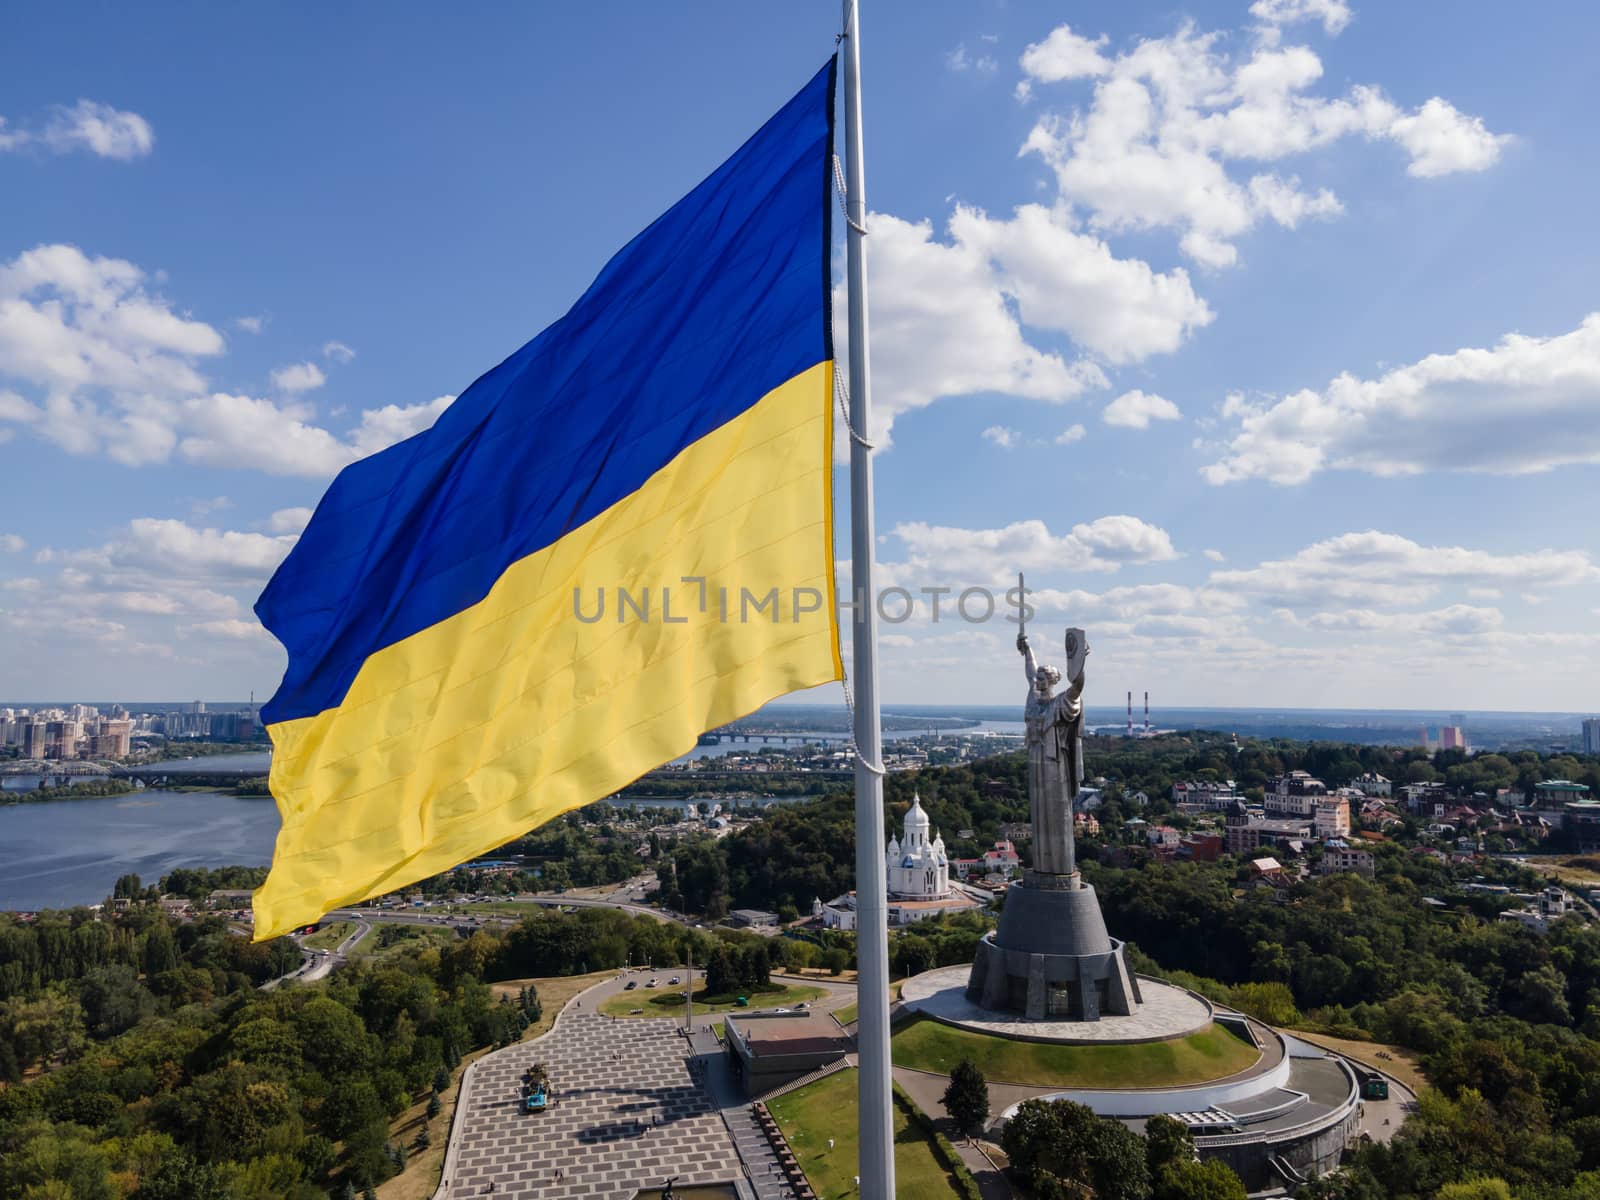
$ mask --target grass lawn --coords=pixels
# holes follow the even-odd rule
[[[523,986],[535,986],[541,1005],[541,1016],[524,1031],[523,1041],[537,1037],[551,1028],[558,1013],[574,997],[594,984],[615,977],[614,969],[580,975],[521,979],[497,982],[490,985],[495,998],[508,996],[515,1000]]]
[[[424,1093],[390,1125],[392,1141],[405,1145],[408,1157],[405,1170],[376,1187],[376,1193],[380,1200],[429,1200],[436,1191],[441,1177],[446,1148],[459,1094],[460,1079],[465,1069],[471,1062],[489,1052],[490,1047],[483,1047],[465,1056],[452,1074],[451,1087],[441,1095],[442,1108],[439,1116],[430,1122],[425,1118],[429,1093]],[[416,1150],[414,1143],[424,1124],[428,1127],[432,1142],[427,1150]]]
[[[1394,1045],[1338,1038],[1315,1032],[1301,1032],[1295,1029],[1294,1034],[1306,1041],[1335,1051],[1351,1059],[1393,1076],[1417,1093],[1429,1086],[1420,1068],[1420,1056],[1414,1051]],[[1389,1058],[1383,1058],[1378,1056],[1379,1051],[1387,1052]]]
[[[1523,862],[1529,867],[1552,876],[1564,883],[1581,888],[1600,886],[1600,875],[1583,864],[1593,861],[1592,856],[1563,856],[1532,856]]]
[[[823,989],[807,985],[782,986],[779,990],[751,993],[745,1010],[741,1010],[733,999],[715,1003],[706,1003],[701,998],[706,994],[703,990],[694,995],[694,1011],[696,1018],[709,1013],[768,1010],[778,1007],[792,1007],[801,1002],[813,1002],[827,994]],[[682,996],[681,990],[672,988],[645,989],[642,985],[632,992],[623,992],[602,1002],[600,1010],[603,1014],[616,1017],[640,1016],[647,1017],[683,1017],[684,1005],[652,1002],[656,997]],[[642,1008],[642,1013],[631,1012]]]
[[[847,1025],[858,1018],[859,1004],[854,1002],[834,1011],[834,1015],[841,1025]],[[891,982],[889,990],[891,1001],[899,999],[904,980]]]
[[[858,1172],[859,1148],[859,1123],[857,1117],[857,1078],[855,1070],[847,1068],[774,1100],[768,1105],[820,1200],[859,1196],[852,1179]],[[952,1178],[937,1161],[930,1143],[921,1131],[910,1125],[903,1109],[894,1106],[895,1163],[897,1191],[900,1196],[922,1198],[959,1195]],[[834,1149],[828,1150],[828,1139],[834,1139]]]
[[[379,957],[404,953],[418,948],[421,944],[430,942],[441,945],[448,945],[458,940],[454,931],[448,928],[405,925],[386,925],[375,923],[369,932],[350,951],[351,958],[371,955]],[[390,933],[389,937],[397,938],[386,946],[381,944],[383,930],[401,930],[400,934]]]
[[[1182,1039],[1129,1045],[1066,1045],[1021,1042],[974,1033],[917,1017],[892,1036],[892,1057],[895,1065],[948,1074],[963,1058],[973,1061],[989,1081],[1057,1087],[1156,1086],[1193,1083],[1227,1076],[1246,1069],[1258,1059],[1259,1051],[1217,1024]]]
[[[301,944],[306,948],[315,950],[319,949],[334,950],[356,927],[353,922],[335,922],[302,939]]]

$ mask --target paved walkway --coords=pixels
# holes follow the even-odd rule
[[[792,1200],[795,1194],[783,1176],[770,1142],[755,1119],[740,1082],[732,1073],[721,1044],[716,1037],[702,1027],[693,1034],[692,1044],[701,1079],[717,1108],[746,1172],[748,1182],[760,1200]]]
[[[497,1198],[568,1197],[619,1200],[675,1176],[682,1185],[738,1180],[742,1173],[734,1145],[708,1094],[691,1077],[685,1040],[671,1020],[613,1020],[595,1015],[588,993],[560,1015],[553,1030],[536,1040],[509,1047],[476,1062],[464,1091],[439,1196],[454,1198],[486,1194],[492,1181]],[[553,1082],[554,1106],[542,1113],[523,1112],[518,1089],[524,1070],[542,1060]]]

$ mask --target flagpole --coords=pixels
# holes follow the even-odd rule
[[[844,30],[842,39],[847,227],[847,306],[848,314],[852,552],[854,735],[856,750],[856,876],[858,992],[858,1094],[860,1195],[866,1200],[893,1200],[895,1192],[888,1000],[887,898],[875,607],[873,493],[871,447],[869,347],[864,233],[866,216],[860,87],[859,0],[844,0]]]

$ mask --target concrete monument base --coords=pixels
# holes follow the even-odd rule
[[[1215,1010],[1206,1000],[1187,990],[1147,978],[1129,978],[1140,990],[1142,1001],[1127,1015],[1108,1014],[1093,1022],[1060,1016],[1029,1020],[1021,1013],[998,1010],[967,998],[968,966],[936,968],[912,978],[902,986],[901,1001],[905,1007],[946,1024],[982,1034],[1014,1040],[1071,1044],[1123,1044],[1178,1039],[1210,1027]]]
[[[1017,1013],[1029,1020],[1069,1020],[1094,1022],[1106,1017],[1133,1014],[1142,1000],[1139,983],[1126,967],[1123,942],[1109,938],[1093,887],[1082,884],[1079,874],[1045,875],[1030,871],[1024,881],[1010,886],[998,929],[981,939],[965,992],[969,1002],[998,1013]]]

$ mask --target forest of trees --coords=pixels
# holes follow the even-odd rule
[[[710,933],[612,911],[542,912],[505,931],[481,930],[447,945],[416,930],[393,930],[388,951],[355,958],[324,983],[260,992],[256,985],[298,966],[301,952],[286,938],[253,945],[214,917],[179,923],[153,904],[137,903],[102,920],[86,910],[44,914],[35,922],[0,919],[0,1200],[120,1200],[312,1200],[374,1185],[403,1168],[406,1148],[391,1140],[390,1121],[449,1082],[449,1073],[471,1049],[513,1041],[539,1008],[535,994],[496,1001],[487,981],[585,972],[639,962],[682,963],[690,950],[740,986],[760,986],[769,966],[768,942],[754,935]],[[122,889],[141,897],[147,891],[129,876]],[[794,943],[808,960],[821,951],[811,943]],[[228,872],[212,872],[191,886],[209,886]]]
[[[168,892],[199,898],[216,889],[258,884],[258,869],[176,870],[151,888],[129,875],[113,888],[130,906],[101,916],[82,910],[0,921],[0,1200],[77,1197],[93,1200],[308,1200],[378,1183],[404,1166],[406,1149],[391,1138],[390,1119],[431,1092],[468,1051],[517,1038],[536,999],[495,1001],[489,983],[618,967],[634,962],[713,964],[720,982],[743,988],[777,965],[844,967],[854,939],[828,930],[774,939],[693,929],[607,910],[547,911],[446,944],[419,933],[394,933],[321,984],[257,990],[300,961],[288,940],[253,944],[215,917],[179,923],[147,899]],[[1433,1086],[1392,1144],[1362,1149],[1339,1177],[1301,1189],[1307,1200],[1600,1199],[1600,928],[1569,916],[1542,936],[1494,919],[1494,900],[1465,900],[1459,888],[1475,874],[1525,886],[1530,876],[1504,863],[1444,864],[1393,844],[1379,846],[1376,878],[1338,875],[1292,885],[1284,898],[1242,887],[1238,864],[1084,863],[1113,929],[1139,965],[1279,1023],[1396,1043],[1419,1051]],[[831,797],[784,809],[728,837],[649,843],[645,860],[599,811],[546,825],[516,846],[584,880],[621,879],[655,865],[669,904],[705,913],[755,906],[794,914],[853,886],[854,814],[848,798]],[[1196,739],[1092,742],[1090,771],[1112,779],[1102,819],[1112,827],[1125,791],[1161,797],[1173,779],[1222,775],[1247,787],[1298,766],[1335,784],[1371,768],[1397,779],[1432,771],[1459,788],[1513,787],[1557,773],[1588,781],[1594,763],[1484,754],[1468,761],[1413,751]],[[891,819],[898,822],[916,789],[956,855],[992,840],[1003,822],[1026,819],[1020,755],[887,778]],[[990,918],[972,912],[896,933],[891,954],[897,976],[967,959]],[[1186,1167],[1145,1162],[1151,1195],[1206,1183]],[[1068,1190],[1096,1185],[1068,1167],[1058,1150],[1036,1160]],[[1060,1115],[1061,1139],[1089,1135],[1122,1154],[1093,1127]]]

